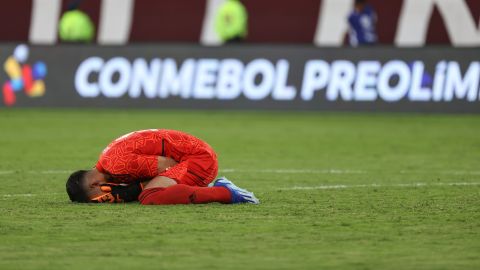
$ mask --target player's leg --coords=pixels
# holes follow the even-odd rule
[[[202,186],[223,187],[229,190],[231,195],[231,199],[230,203],[251,203],[258,204],[259,200],[255,197],[253,193],[241,188],[240,188],[224,177],[221,177],[215,180],[214,184],[210,184],[217,175],[218,171],[218,163],[215,155],[213,159],[212,159],[207,156],[202,156],[196,157],[190,160],[188,164],[188,172],[183,179],[186,184],[193,181],[198,182],[199,178],[201,180]]]
[[[225,203],[252,203],[257,204],[259,202],[252,193],[240,188],[236,186],[226,178],[221,178],[215,182],[214,186],[210,187],[205,187],[191,186],[183,184],[176,184],[174,180],[163,176],[158,176],[150,181],[140,195],[139,198],[140,203],[145,205],[182,204],[201,204],[214,202]]]
[[[177,184],[165,188],[161,187],[150,188],[146,189],[140,194],[139,199],[140,203],[146,205],[156,205],[179,204],[201,204],[214,202],[225,203],[232,203],[232,196],[228,189],[221,187],[202,187],[190,186],[182,184]]]
[[[204,187],[208,186],[216,177],[218,173],[218,163],[216,155],[205,152],[206,153],[194,155],[190,157],[186,160],[187,168],[185,175],[183,175],[181,179],[182,183],[193,186],[197,186]]]
[[[206,187],[210,183],[214,180],[217,175],[218,171],[218,163],[215,155],[211,155],[204,153],[188,156],[179,163],[169,168],[163,172],[158,175],[162,176],[167,177],[175,180],[177,184],[182,184],[192,186]]]
[[[218,170],[218,163],[215,154],[205,152],[194,155],[177,164],[155,178],[146,186],[144,191],[139,195],[139,201],[143,204],[198,204],[214,202],[227,203],[242,203],[246,202],[253,203],[258,203],[258,201],[252,193],[239,188],[226,179],[218,182],[217,186],[209,187],[206,186],[216,177]]]
[[[191,186],[183,184],[177,184],[176,180],[163,176],[158,176],[146,183],[145,188],[139,197],[139,201],[143,204],[187,204],[192,203],[197,204],[214,202],[227,203],[232,202],[232,197],[228,189],[220,187],[203,187]]]
[[[220,177],[213,183],[212,187],[223,187],[229,190],[231,194],[231,203],[251,203],[256,204],[260,203],[253,193],[247,190],[241,188],[237,186],[232,182],[225,177]]]

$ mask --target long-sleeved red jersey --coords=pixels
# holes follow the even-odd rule
[[[133,132],[120,137],[108,145],[103,151],[95,167],[101,172],[107,174],[111,175],[114,181],[127,183],[137,180],[147,180],[155,177],[159,175],[168,177],[173,179],[179,183],[196,186],[206,186],[216,177],[218,170],[218,164],[216,155],[213,149],[205,142],[189,134],[174,130],[152,129]],[[158,172],[158,156],[170,157],[179,163],[163,172]]]

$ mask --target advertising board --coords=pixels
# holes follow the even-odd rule
[[[2,45],[0,58],[5,62],[0,78],[3,85],[3,98],[1,106],[36,107],[106,107],[131,108],[248,109],[324,110],[335,111],[405,111],[448,112],[479,112],[480,63],[477,58],[476,49],[461,49],[434,47],[403,49],[386,47],[350,48],[318,48],[311,46],[270,46],[266,45],[244,46],[207,47],[195,45],[172,44],[168,45],[139,45],[119,47],[74,45],[27,47],[28,60],[18,56],[19,45]],[[43,90],[24,88],[41,80]],[[16,66],[9,63],[18,58]],[[25,69],[34,71],[31,76]]]

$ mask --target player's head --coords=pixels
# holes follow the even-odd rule
[[[356,7],[361,6],[365,6],[363,5],[367,4],[367,0],[355,0],[354,4]]]
[[[89,171],[85,170],[80,170],[75,172],[71,174],[66,183],[66,190],[72,202],[79,202],[84,203],[91,202],[91,199],[99,196],[103,194],[100,188],[101,184],[106,182],[104,175],[94,169]]]

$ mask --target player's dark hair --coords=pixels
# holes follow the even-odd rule
[[[87,193],[85,189],[86,173],[89,171],[84,170],[80,170],[71,174],[66,183],[66,190],[68,194],[71,201],[74,202],[89,202],[89,197],[88,199]]]
[[[362,4],[366,4],[367,2],[367,0],[355,0],[355,5]]]

